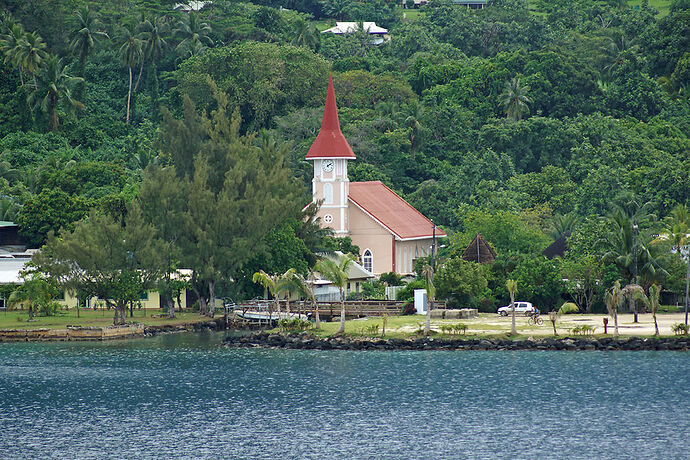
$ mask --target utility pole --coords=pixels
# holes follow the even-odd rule
[[[432,220],[432,240],[431,257],[430,264],[433,270],[434,268],[435,270],[435,260],[436,238],[436,225]]]

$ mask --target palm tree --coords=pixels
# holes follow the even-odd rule
[[[354,257],[349,254],[338,254],[339,258],[337,262],[331,259],[323,259],[318,261],[313,270],[318,272],[332,283],[339,289],[341,304],[341,319],[339,328],[336,334],[343,334],[345,331],[345,295],[344,291],[348,278],[347,272],[354,261]]]
[[[405,120],[405,124],[409,129],[408,137],[410,141],[410,148],[413,160],[414,160],[416,150],[419,145],[420,135],[422,126],[419,121],[424,115],[424,107],[416,101],[412,101],[407,107],[408,116]]]
[[[44,66],[38,76],[37,85],[33,92],[29,94],[28,101],[30,105],[39,106],[42,111],[48,115],[50,124],[51,131],[55,131],[59,126],[59,121],[57,111],[58,106],[65,103],[70,110],[75,109],[84,109],[84,104],[72,97],[71,91],[74,84],[82,80],[81,78],[71,76],[66,73],[61,59],[54,55],[50,55],[46,61]]]
[[[637,303],[638,301],[646,305],[648,304],[648,299],[643,288],[639,285],[635,284],[629,284],[620,290],[623,297],[628,299],[629,307],[632,313],[633,312],[635,317],[634,322],[638,322],[638,312]]]
[[[606,292],[605,299],[606,306],[610,316],[614,318],[614,336],[619,336],[617,315],[618,309],[621,306],[624,299],[620,286],[620,281],[616,281],[612,287]]]
[[[432,266],[427,264],[423,267],[422,271],[422,275],[426,281],[427,301],[427,307],[424,334],[428,336],[430,333],[430,323],[431,311],[435,295],[435,287],[433,283],[433,279],[434,271]]]
[[[321,34],[311,24],[302,17],[298,17],[292,24],[294,39],[293,37],[292,44],[299,47],[305,47],[314,50],[318,49],[320,42]]]
[[[300,295],[306,299],[308,299],[315,314],[315,325],[316,329],[320,329],[320,319],[318,305],[315,297],[314,286],[315,277],[313,269],[311,270],[307,279],[302,274],[296,274],[296,282]]]
[[[211,27],[208,23],[200,21],[196,13],[191,10],[185,19],[178,22],[178,26],[175,32],[180,39],[180,41],[176,48],[179,53],[183,55],[192,55],[196,54],[207,46],[213,46],[213,42],[209,35],[212,31]]]
[[[122,31],[122,44],[119,49],[119,53],[123,64],[129,69],[129,85],[126,112],[126,125],[128,125],[130,120],[130,111],[132,90],[133,78],[133,67],[139,62],[142,57],[142,43],[140,39],[135,33],[134,29],[131,25],[123,28]]]
[[[558,336],[557,330],[556,327],[556,323],[558,318],[558,314],[559,313],[554,310],[553,310],[549,312],[549,318],[552,323],[554,334],[554,336]]]
[[[16,218],[18,211],[22,208],[13,199],[9,197],[3,196],[0,200],[0,220],[7,221],[12,221]]]
[[[299,291],[297,276],[296,278],[296,269],[291,268],[277,278],[275,289],[278,296],[285,296],[286,302],[286,312],[290,314],[290,301],[291,295]]]
[[[605,64],[602,70],[606,71],[609,77],[622,65],[625,59],[625,54],[634,54],[638,52],[640,48],[635,42],[635,40],[629,40],[623,34],[616,40],[609,38],[609,41],[600,49],[602,50]]]
[[[145,17],[139,26],[140,33],[139,36],[143,44],[143,53],[145,58],[149,60],[151,67],[150,75],[157,87],[157,68],[156,64],[160,59],[164,51],[167,46],[167,42],[163,36],[167,30],[167,24],[164,16],[158,16],[151,20]],[[138,85],[138,80],[135,86],[135,92]],[[139,77],[141,77],[141,71]]]
[[[77,55],[79,64],[79,76],[83,78],[85,64],[88,58],[93,51],[98,40],[102,38],[108,39],[109,37],[107,33],[98,29],[101,24],[96,15],[90,10],[88,6],[85,6],[76,12],[75,17],[76,21],[75,26],[71,33],[72,40],[70,46],[73,52]]]
[[[653,316],[655,327],[655,335],[657,336],[659,335],[659,331],[656,314],[657,314],[660,304],[660,296],[661,288],[658,284],[653,284],[649,289],[649,297],[648,295],[649,305]]]
[[[43,305],[50,301],[50,287],[47,281],[41,278],[31,278],[13,292],[8,299],[8,303],[10,306],[14,306],[18,304],[27,304],[29,311],[29,320],[33,320],[34,316],[34,307]]]
[[[519,78],[514,77],[510,81],[506,82],[504,91],[500,96],[500,100],[507,118],[517,121],[521,119],[524,112],[529,113],[529,104],[533,101],[527,96],[527,92],[531,89],[528,85],[522,86]]]
[[[41,37],[36,33],[26,33],[19,45],[17,52],[16,50],[15,58],[19,67],[33,77],[34,82],[34,86],[36,86],[36,74],[44,60],[49,55],[45,50],[47,46]]]
[[[258,283],[264,287],[265,293],[264,297],[266,298],[268,292],[273,298],[276,305],[277,312],[280,312],[280,304],[278,292],[277,287],[277,282],[279,278],[277,275],[270,275],[262,270],[253,274],[252,280],[254,283]]]
[[[552,218],[549,226],[548,233],[554,241],[558,239],[562,236],[571,234],[580,222],[580,218],[573,212],[565,214],[555,214]]]
[[[515,308],[515,296],[517,292],[517,281],[510,279],[506,280],[506,287],[509,292],[511,300],[511,308],[512,322],[511,335],[517,335],[516,325]]]
[[[18,70],[21,84],[24,85],[23,73],[22,68],[19,64],[17,57],[18,52],[26,34],[22,26],[13,22],[6,21],[3,25],[6,30],[0,38],[0,49],[4,54],[4,64],[10,64]]]

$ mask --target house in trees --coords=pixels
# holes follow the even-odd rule
[[[466,249],[461,256],[463,260],[479,263],[491,263],[495,261],[496,257],[496,253],[486,241],[479,232]]]
[[[415,259],[429,255],[433,244],[447,235],[431,221],[380,181],[360,182],[350,182],[348,178],[348,162],[356,160],[356,156],[340,129],[332,78],[330,78],[320,132],[307,153],[306,159],[313,162],[314,173],[312,182],[313,202],[323,201],[316,217],[321,219],[322,224],[333,229],[336,236],[349,236],[354,244],[360,247],[360,260],[365,270],[376,275],[387,272],[409,274],[413,272]]]
[[[484,9],[489,1],[487,0],[452,0],[454,4],[461,5],[459,6],[464,6],[470,9]]]
[[[322,33],[332,33],[338,35],[343,35],[352,34],[360,30],[360,24],[364,31],[371,36],[373,44],[377,45],[381,44],[390,39],[387,29],[378,26],[373,22],[364,22],[360,23],[356,22],[336,22],[336,26],[322,31]]]

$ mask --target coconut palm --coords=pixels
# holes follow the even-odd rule
[[[354,261],[354,257],[349,254],[340,254],[337,261],[327,258],[318,261],[313,270],[318,272],[339,289],[341,304],[341,316],[340,325],[337,334],[343,334],[345,330],[345,288],[348,278],[347,272]]]
[[[277,282],[280,276],[274,275],[270,275],[262,270],[253,274],[252,281],[263,286],[265,291],[264,297],[266,298],[269,292],[272,298],[273,298],[276,305],[276,310],[280,313],[280,304],[278,292],[277,287]]]
[[[573,212],[565,214],[555,214],[552,218],[548,229],[548,233],[554,241],[558,239],[562,236],[571,234],[580,222],[580,218]]]
[[[130,25],[121,29],[121,45],[119,49],[119,53],[121,57],[123,65],[127,66],[129,73],[129,84],[126,111],[126,123],[128,126],[130,119],[130,113],[133,77],[133,68],[142,58],[142,41],[135,32],[134,27]]]
[[[549,318],[552,323],[554,334],[554,336],[558,336],[557,330],[556,328],[556,324],[558,317],[558,313],[553,310],[549,312]]]
[[[15,202],[12,198],[4,196],[5,197],[0,198],[0,220],[7,221],[13,221],[16,217],[18,212],[21,208],[21,206]]]
[[[51,297],[50,292],[50,287],[47,281],[41,278],[33,278],[26,281],[9,296],[8,303],[11,306],[15,306],[19,304],[28,306],[29,315],[29,319],[33,321],[34,315],[34,308],[49,302]]]
[[[280,296],[284,296],[286,300],[286,312],[290,314],[290,299],[292,295],[299,292],[299,281],[295,269],[291,268],[281,275],[280,275],[276,281],[276,293]]]
[[[433,279],[434,271],[432,266],[427,264],[423,267],[422,271],[422,275],[426,281],[427,301],[427,307],[424,334],[428,336],[430,333],[430,323],[431,311],[435,295],[435,287],[433,283]]]
[[[522,86],[519,78],[514,77],[510,81],[506,82],[504,90],[500,96],[500,100],[507,118],[517,121],[522,118],[522,114],[526,112],[529,113],[529,105],[532,101],[527,95],[530,89],[528,85]]]
[[[637,319],[638,312],[637,303],[639,302],[645,305],[649,304],[648,303],[648,299],[642,286],[635,284],[629,284],[620,290],[623,296],[628,302],[630,311],[634,313],[635,317],[634,322],[638,322]]]
[[[649,294],[648,298],[649,304],[650,309],[653,316],[655,328],[655,335],[658,336],[659,332],[656,313],[657,314],[660,304],[660,296],[661,288],[658,284],[653,284],[649,289]]]
[[[164,51],[168,44],[164,37],[167,30],[167,23],[164,16],[159,16],[152,19],[144,18],[139,25],[140,32],[139,36],[143,44],[143,54],[150,64],[150,77],[157,83],[157,63],[162,56]],[[135,92],[138,85],[138,79],[135,88]],[[141,71],[138,77],[141,78]]]
[[[301,274],[296,275],[298,291],[302,297],[310,301],[311,307],[315,314],[315,325],[316,329],[320,329],[320,319],[318,305],[315,297],[314,286],[315,277],[313,270],[311,270],[307,279]]]
[[[70,110],[84,108],[84,104],[72,97],[72,89],[76,83],[83,80],[81,78],[71,76],[66,73],[61,59],[53,54],[46,59],[45,64],[38,75],[36,87],[28,96],[28,101],[30,105],[39,107],[48,117],[51,131],[55,131],[59,126],[59,121],[57,110],[60,105],[64,105]]]
[[[107,33],[99,29],[100,23],[95,13],[90,10],[88,6],[84,6],[75,13],[75,26],[71,33],[72,39],[70,43],[70,47],[77,56],[79,64],[79,76],[84,77],[84,67],[87,60],[93,51],[98,40],[103,38],[108,39],[109,37]]]
[[[320,42],[321,35],[318,30],[312,26],[310,22],[299,16],[292,24],[294,39],[293,37],[292,44],[299,47],[305,47],[314,50],[318,49]]]
[[[605,299],[605,303],[610,316],[614,319],[614,336],[619,336],[617,315],[618,309],[622,304],[624,302],[624,298],[620,286],[620,282],[616,281],[612,287],[606,292]]]
[[[36,74],[44,61],[49,54],[45,51],[47,46],[41,37],[36,33],[27,33],[20,42],[14,58],[21,69],[33,77],[34,83],[36,87]]]
[[[207,23],[200,20],[195,12],[190,11],[186,18],[178,22],[177,28],[175,32],[180,41],[176,48],[179,53],[186,56],[197,54],[207,46],[213,46],[213,42],[209,35],[212,31],[211,26]]]
[[[611,39],[602,48],[604,64],[603,70],[607,73],[609,77],[624,63],[626,54],[635,54],[639,52],[640,47],[636,44],[634,40],[627,39],[623,34],[617,40]]]
[[[509,293],[511,300],[511,309],[512,323],[511,334],[517,335],[516,325],[515,308],[515,298],[517,291],[517,281],[510,279],[506,280],[506,287]]]
[[[0,38],[0,51],[2,51],[4,55],[4,63],[9,64],[18,69],[21,84],[24,85],[23,71],[17,59],[17,54],[24,39],[26,33],[21,25],[11,22],[4,22],[3,26],[6,30]]]

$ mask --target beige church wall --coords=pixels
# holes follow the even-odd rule
[[[392,271],[393,245],[394,237],[390,232],[366,214],[355,205],[351,204],[349,209],[350,221],[350,236],[354,244],[360,247],[360,256],[367,249],[371,250],[373,257],[373,273],[376,275],[383,273]]]
[[[424,239],[407,241],[396,241],[396,263],[398,273],[406,274],[410,274],[414,272],[414,260],[418,258],[429,256],[433,238]],[[437,239],[437,246],[439,243],[439,239]]]

